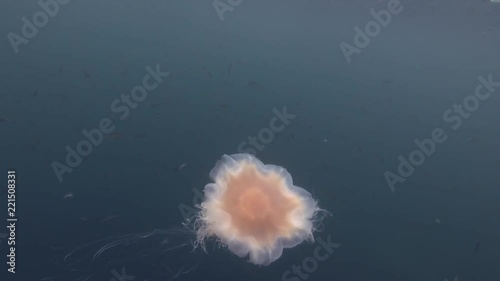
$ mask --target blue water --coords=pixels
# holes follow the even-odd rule
[[[0,280],[27,281],[237,280],[442,281],[500,281],[500,185],[500,129],[500,4],[489,1],[323,1],[130,1],[40,1],[4,1],[0,4],[1,40],[0,49],[0,173],[1,182]],[[315,233],[316,241],[285,249],[281,258],[267,267],[257,267],[210,240],[205,251],[190,244],[196,236],[181,225],[201,201],[202,188],[211,181],[208,174],[223,154],[253,152],[263,163],[283,166],[290,172],[296,185],[308,190],[331,215],[324,218]],[[7,230],[7,171],[16,170],[16,234]],[[383,18],[370,38],[365,27],[375,20],[373,14],[392,9],[390,20]],[[15,274],[8,271],[9,240],[8,235],[15,235]],[[145,76],[150,89],[135,102],[122,99],[143,86]],[[339,244],[330,253],[319,240]],[[94,132],[94,144],[90,145],[85,132]],[[348,44],[353,52],[346,56],[341,46]],[[318,251],[328,257],[318,260]]]

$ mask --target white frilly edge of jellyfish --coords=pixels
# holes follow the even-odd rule
[[[252,164],[256,166],[258,170],[264,174],[275,173],[284,179],[287,187],[293,187],[293,181],[291,176],[285,168],[278,166],[270,164],[264,164],[258,159],[254,156],[250,154],[234,154],[230,155],[223,155],[220,160],[217,161],[215,167],[210,171],[209,175],[211,180],[217,183],[221,183],[225,182],[224,175],[231,174],[236,174],[240,172],[243,167],[244,163]],[[312,197],[310,193],[300,187],[298,192],[301,196],[303,195],[308,197]]]

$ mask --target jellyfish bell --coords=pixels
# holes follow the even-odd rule
[[[253,155],[247,154],[235,154],[230,156],[224,155],[216,164],[209,176],[214,182],[206,185],[204,191],[204,202],[199,206],[200,211],[196,218],[197,243],[203,247],[205,239],[215,236],[218,241],[239,257],[249,256],[249,261],[254,264],[267,266],[278,259],[282,254],[284,248],[292,248],[306,240],[313,240],[314,225],[318,214],[321,210],[309,192],[293,184],[291,175],[284,168],[273,165],[265,165]]]

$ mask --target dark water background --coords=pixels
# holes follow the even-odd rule
[[[340,42],[353,43],[355,25],[361,27],[373,19],[369,9],[385,9],[387,1],[244,1],[220,20],[211,1],[175,0],[116,1],[74,0],[63,6],[16,55],[7,35],[10,31],[21,35],[22,17],[30,18],[41,9],[36,1],[3,1],[0,5],[1,34],[5,35],[0,44],[0,172],[6,174],[8,169],[17,170],[16,274],[6,273],[7,238],[1,237],[0,280],[119,281],[112,272],[124,269],[131,280],[283,280],[283,273],[312,256],[317,243],[306,243],[284,251],[282,258],[267,267],[256,267],[210,243],[207,254],[188,245],[192,235],[178,231],[184,218],[180,209],[193,205],[194,188],[200,190],[210,181],[207,174],[222,154],[238,153],[238,145],[268,126],[276,108],[297,116],[256,155],[264,162],[284,166],[290,171],[296,185],[306,188],[332,216],[325,219],[319,236],[342,245],[307,276],[307,280],[372,281],[454,281],[500,281],[500,159],[500,87],[455,131],[442,119],[445,111],[475,92],[479,76],[493,75],[493,81],[500,81],[500,5],[484,1],[401,1],[404,9],[348,64],[339,47]],[[397,172],[399,154],[405,157],[415,148],[414,139],[430,138],[433,128],[443,128],[449,138],[392,193],[383,175],[385,171]],[[65,162],[66,146],[75,147],[84,137],[80,131],[96,129],[101,119],[111,117],[116,128],[60,183],[50,163]],[[170,73],[123,121],[110,110],[110,103],[141,83],[148,65]],[[126,236],[128,244],[120,244],[91,262],[93,254],[103,245],[131,233],[150,233],[155,229],[163,230],[148,237]],[[84,247],[65,262],[63,258],[79,245],[105,238],[111,239]],[[6,208],[6,175],[3,179],[1,207]],[[6,211],[1,211],[4,226]],[[171,247],[187,245],[167,252]]]

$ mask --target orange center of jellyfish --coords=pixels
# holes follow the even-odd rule
[[[249,188],[243,192],[239,198],[238,204],[242,214],[246,217],[251,220],[255,220],[262,219],[266,217],[270,208],[270,201],[267,195],[258,188]]]

